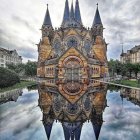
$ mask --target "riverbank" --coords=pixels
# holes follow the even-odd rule
[[[128,86],[133,87],[140,88],[140,84],[138,84],[138,81],[124,80],[116,80],[118,81],[114,81],[114,83]]]
[[[119,80],[113,81],[115,80],[110,81],[109,79],[100,79],[98,80],[94,80],[96,81],[107,84],[117,86],[126,88],[130,88],[138,90],[140,90],[140,84],[139,86],[137,81],[134,81],[122,80],[123,81]]]
[[[15,89],[27,87],[25,86],[31,86],[36,84],[36,82],[34,81],[21,81],[21,82],[9,87],[4,88],[0,89],[0,92],[3,92]]]

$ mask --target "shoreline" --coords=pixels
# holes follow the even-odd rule
[[[104,83],[117,86],[128,88],[137,89],[135,90],[140,90],[140,87],[131,86],[122,84],[121,83],[119,84],[120,83],[115,83],[115,81],[111,82],[104,81],[100,80],[94,80],[102,83]]]
[[[1,93],[12,90],[26,87],[27,86],[32,86],[37,84],[37,82],[33,81],[21,81],[21,82],[9,87],[1,88],[0,89],[0,93]]]

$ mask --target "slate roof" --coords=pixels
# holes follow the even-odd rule
[[[47,9],[46,14],[45,16],[43,25],[50,26],[52,26],[52,24],[49,11],[48,7],[48,3],[47,5]]]

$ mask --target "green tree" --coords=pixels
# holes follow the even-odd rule
[[[120,63],[117,59],[115,62],[115,73],[116,71],[117,75],[120,75],[121,74],[122,66],[121,61]]]
[[[16,72],[17,65],[16,67],[16,65],[11,63],[12,64],[6,64],[7,68],[11,70]]]
[[[136,80],[138,77],[137,76],[139,72],[140,74],[140,64],[136,63],[138,64],[134,64],[133,67],[133,71],[135,74]]]
[[[114,60],[112,58],[108,63],[109,68],[109,72],[111,76],[114,76],[115,73],[118,75],[122,73],[122,66],[123,66],[118,60]]]
[[[123,77],[127,75],[127,68],[126,64],[121,64],[121,73],[120,73],[122,77]]]
[[[108,63],[110,76],[114,76],[115,70],[115,62],[112,58]]]
[[[36,76],[37,70],[37,62],[34,62],[28,61],[26,65],[25,66],[25,74],[28,76]]]
[[[134,65],[130,63],[127,63],[126,66],[126,68],[129,73],[129,78],[133,77],[132,76],[133,69]]]
[[[10,70],[6,68],[1,68],[0,66],[0,88],[8,87],[13,85],[19,82],[20,82],[19,76],[13,71]]]
[[[17,64],[19,65],[11,64],[7,64],[7,68],[15,72],[19,75],[21,74],[19,73],[24,73],[25,69],[25,64]]]

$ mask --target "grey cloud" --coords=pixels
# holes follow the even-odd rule
[[[30,30],[35,33],[39,33],[35,30],[37,30],[36,27],[33,27],[35,26],[29,23],[31,21],[28,21],[24,19],[23,19],[19,16],[17,16],[13,15],[12,18],[13,21],[16,22],[17,22],[17,27],[19,23],[20,24],[26,27]]]
[[[24,4],[21,0],[16,0],[14,1],[10,0],[9,2],[2,0],[0,0],[3,5],[0,6],[1,19],[0,22],[0,46],[7,48],[17,49],[21,54],[24,58],[28,59],[32,58],[37,60],[37,50],[34,45],[38,43],[41,36],[39,29],[41,26],[45,13],[46,8],[45,4],[49,2],[50,13],[54,27],[59,27],[57,26],[61,24],[63,15],[65,0],[62,0],[58,2],[54,0],[24,0]],[[125,50],[129,49],[135,46],[140,44],[140,17],[139,10],[140,0],[112,0],[114,1],[106,0],[99,0],[99,8],[101,17],[103,24],[106,29],[104,32],[104,37],[109,44],[108,49],[108,58],[119,58],[121,51],[121,47],[120,43],[124,42],[125,46]],[[97,1],[89,0],[80,0],[80,6],[82,17],[83,22],[86,27],[91,26],[94,18],[96,7]],[[4,7],[8,7],[8,10],[4,9]],[[57,8],[61,6],[63,8]],[[71,2],[71,0],[68,1]]]

